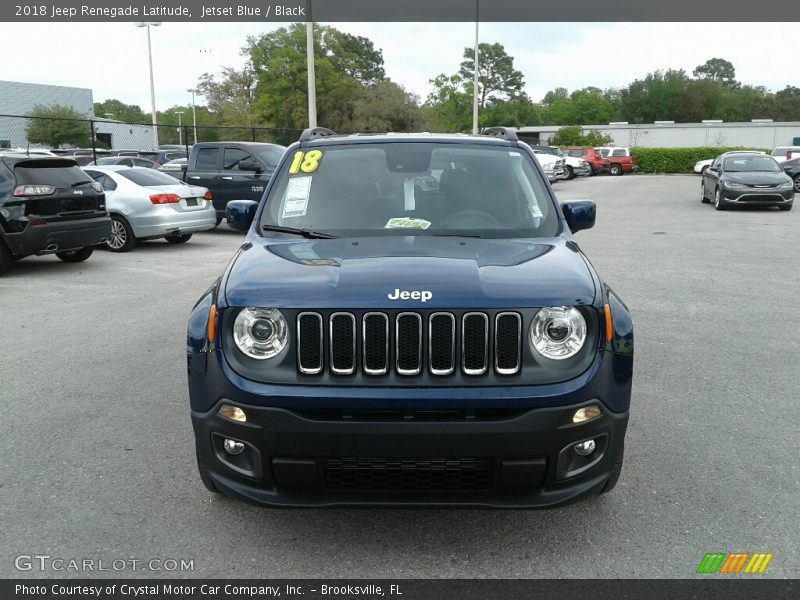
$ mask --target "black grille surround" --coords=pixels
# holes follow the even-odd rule
[[[493,483],[493,461],[489,458],[432,458],[428,459],[412,458],[389,459],[385,458],[330,458],[324,460],[324,487],[334,490],[388,491],[466,491],[487,490],[491,488]]]
[[[240,309],[235,307],[224,310],[221,316],[221,347],[226,361],[235,372],[249,380],[271,384],[367,388],[394,387],[423,388],[449,387],[542,385],[570,380],[587,370],[597,356],[599,341],[599,317],[594,306],[579,307],[587,322],[587,342],[576,356],[564,361],[547,360],[533,352],[529,339],[529,329],[538,308],[454,309],[441,308],[387,309],[362,308],[352,309],[279,309],[288,322],[290,335],[287,346],[279,356],[266,360],[251,359],[237,350],[232,333],[234,320]],[[465,316],[471,314],[486,315],[468,321],[481,338],[486,331],[486,369],[480,374],[465,374],[462,340]],[[404,326],[412,334],[410,342],[400,342],[404,353],[401,366],[415,372],[419,360],[419,371],[415,374],[399,374],[397,367],[397,317],[403,313],[411,314]],[[483,363],[481,343],[468,345],[475,353],[475,363]],[[334,338],[342,331],[344,337],[331,345],[331,320],[335,316]],[[319,405],[306,402],[299,403],[297,408],[311,408]],[[515,336],[517,318],[520,325],[518,343]],[[416,334],[420,332],[421,344],[417,344]]]

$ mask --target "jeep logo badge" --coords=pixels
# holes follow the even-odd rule
[[[432,299],[432,292],[428,291],[409,291],[396,289],[386,297],[390,300],[420,300],[424,303]]]

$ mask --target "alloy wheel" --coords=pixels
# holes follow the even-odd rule
[[[127,241],[127,232],[123,224],[115,218],[112,222],[111,232],[107,242],[109,247],[116,250],[124,247]]]
[[[800,175],[799,175],[795,177],[794,182],[794,188],[795,192],[800,193]]]

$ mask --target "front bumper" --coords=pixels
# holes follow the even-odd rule
[[[795,193],[793,188],[786,190],[762,189],[755,188],[747,189],[732,189],[722,188],[720,191],[720,197],[721,203],[730,206],[740,205],[761,206],[767,207],[788,205],[792,203]]]
[[[219,490],[256,504],[289,507],[366,506],[464,506],[495,508],[542,508],[563,505],[600,492],[610,478],[621,455],[629,413],[614,413],[604,408],[601,416],[580,425],[570,423],[575,409],[599,402],[593,401],[571,406],[533,409],[499,414],[436,418],[420,411],[407,411],[395,417],[354,413],[333,414],[236,404],[247,413],[247,424],[238,423],[217,415],[218,406],[206,413],[192,412],[198,457],[206,465],[209,477]],[[583,458],[574,451],[574,443],[589,439],[597,440],[594,454]],[[222,447],[225,437],[245,443],[245,451],[232,457]]]
[[[97,217],[59,221],[53,221],[38,225],[29,224],[24,230],[18,233],[7,234],[5,239],[12,254],[18,257],[23,257],[36,254],[40,255],[73,250],[96,245],[107,239],[111,231],[111,221],[108,215]]]

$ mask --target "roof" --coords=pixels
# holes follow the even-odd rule
[[[421,132],[415,133],[362,133],[329,135],[309,140],[306,144],[310,146],[332,145],[346,143],[368,143],[427,142],[437,142],[471,144],[503,145],[507,146],[513,144],[508,140],[488,135],[457,134]]]
[[[191,145],[194,147],[214,147],[231,144],[246,146],[281,146],[278,144],[264,142],[240,141],[230,140],[228,141],[200,142]],[[158,152],[164,152],[185,151],[184,147],[171,148],[163,148],[158,150]]]
[[[86,169],[101,171],[110,171],[115,172],[134,169],[148,169],[148,167],[132,167],[124,165],[111,164],[109,165],[86,165],[81,168]]]

